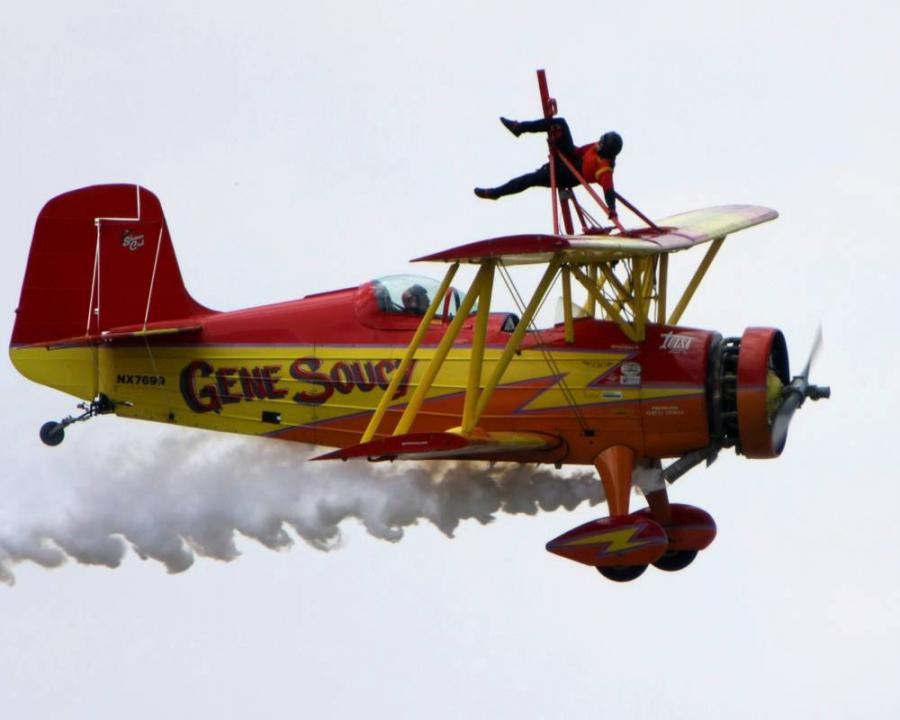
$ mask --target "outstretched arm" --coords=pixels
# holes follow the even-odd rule
[[[604,192],[605,200],[609,210],[609,218],[613,219],[617,218],[616,201],[615,189],[611,188],[604,188]]]
[[[600,184],[604,191],[604,195],[608,210],[609,218],[613,219],[617,217],[616,202],[616,195],[613,182],[613,173],[612,168],[608,167],[601,167],[596,173],[594,180]]]

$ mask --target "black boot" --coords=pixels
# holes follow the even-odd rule
[[[492,189],[488,188],[475,188],[474,192],[478,198],[495,200],[499,197],[496,192]]]
[[[518,121],[512,120],[503,117],[499,117],[501,122],[514,136],[519,137],[522,131],[520,128],[520,124]]]

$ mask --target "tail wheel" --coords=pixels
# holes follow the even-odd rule
[[[669,572],[673,572],[681,570],[685,568],[693,562],[697,555],[698,550],[679,550],[675,551],[668,551],[652,564],[657,568]]]
[[[62,424],[54,421],[48,421],[41,426],[39,433],[41,441],[48,446],[58,446],[64,439],[65,434]]]
[[[647,565],[631,565],[629,566],[595,566],[599,573],[608,579],[617,582],[629,582],[641,576],[647,568]]]

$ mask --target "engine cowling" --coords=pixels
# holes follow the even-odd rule
[[[775,458],[782,452],[784,444],[773,437],[772,421],[782,401],[782,388],[790,383],[789,361],[786,343],[783,334],[775,328],[747,328],[740,339],[730,338],[722,340],[713,348],[710,371],[710,433],[724,445],[734,444],[738,452],[750,458]]]

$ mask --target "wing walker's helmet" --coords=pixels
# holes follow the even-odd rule
[[[609,159],[615,158],[621,151],[623,147],[623,141],[621,136],[615,131],[611,131],[603,134],[600,139],[601,146],[600,155]]]

